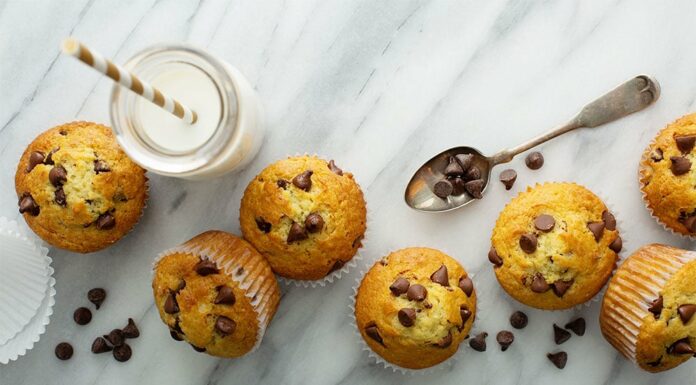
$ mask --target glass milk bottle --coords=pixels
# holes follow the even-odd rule
[[[111,96],[111,119],[116,136],[124,151],[136,162],[148,170],[158,174],[189,179],[202,179],[216,177],[242,168],[248,164],[258,151],[262,142],[264,132],[260,102],[254,90],[244,76],[236,69],[222,60],[202,50],[187,45],[158,45],[138,53],[125,64],[127,70],[196,112],[198,118],[194,124],[189,124],[134,93],[115,84]]]

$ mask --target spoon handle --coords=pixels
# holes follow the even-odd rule
[[[643,109],[650,105],[659,98],[660,88],[656,80],[646,75],[639,75],[627,81],[584,107],[575,117],[565,124],[516,147],[502,151],[492,157],[492,164],[494,165],[511,161],[513,157],[560,135],[578,128],[584,127],[593,128],[613,121]]]

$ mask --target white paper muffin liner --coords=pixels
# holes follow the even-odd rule
[[[263,280],[259,280],[251,277],[258,270],[245,265],[250,257],[246,256],[239,257],[235,255],[228,255],[225,261],[225,257],[218,254],[217,250],[207,246],[194,247],[183,244],[181,245],[161,252],[154,261],[152,270],[153,274],[158,263],[163,257],[177,253],[182,253],[194,255],[203,260],[209,260],[215,262],[218,268],[230,277],[245,293],[256,313],[259,327],[255,344],[247,354],[254,352],[260,345],[266,330],[271,320],[275,310],[264,300],[270,287],[269,285],[264,285]]]
[[[485,331],[480,329],[478,322],[484,313],[481,298],[483,297],[481,291],[477,289],[476,281],[474,284],[474,288],[476,295],[476,308],[475,317],[469,332],[470,337],[463,340],[454,354],[443,362],[428,368],[418,369],[403,368],[384,359],[370,348],[359,331],[355,315],[356,299],[358,290],[365,275],[375,263],[379,263],[380,258],[385,257],[395,250],[381,253],[379,258],[372,263],[365,261],[359,272],[356,282],[352,288],[352,292],[349,305],[349,318],[353,333],[361,347],[372,361],[382,366],[386,369],[390,369],[403,375],[428,375],[433,374],[454,366],[461,357],[474,351],[469,345],[468,341],[475,336]],[[476,274],[472,273],[467,270],[467,274],[473,282]],[[489,334],[486,340],[489,349],[490,348],[491,335]],[[476,352],[478,355],[482,352]]]

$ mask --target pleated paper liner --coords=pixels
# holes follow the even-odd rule
[[[21,331],[33,318],[40,306],[46,294],[46,289],[50,277],[47,257],[47,249],[40,246],[38,242],[30,240],[18,232],[18,225],[3,218],[0,222],[0,267],[0,346],[6,343]]]

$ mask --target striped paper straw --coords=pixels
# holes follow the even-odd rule
[[[192,124],[196,122],[197,118],[196,112],[190,109],[174,99],[128,72],[122,67],[106,59],[96,52],[91,50],[74,38],[68,38],[63,41],[62,48],[63,52],[76,58],[117,82],[118,83],[188,123]]]

